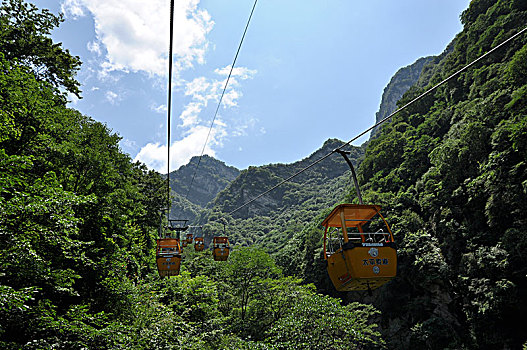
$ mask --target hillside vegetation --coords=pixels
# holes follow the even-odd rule
[[[120,138],[104,125],[66,106],[66,91],[81,94],[74,76],[80,65],[80,60],[49,38],[50,31],[60,23],[61,18],[20,0],[8,0],[0,5],[0,174],[0,349],[289,349],[293,348],[316,349],[327,346],[337,349],[356,347],[379,348],[384,343],[373,320],[377,312],[373,307],[356,303],[344,305],[340,300],[318,294],[312,285],[302,284],[300,279],[287,277],[267,253],[254,247],[236,249],[227,263],[217,264],[209,252],[198,254],[187,251],[180,277],[161,280],[154,266],[155,240],[159,223],[159,209],[168,205],[164,192],[166,182],[160,174],[150,171],[121,152],[118,145]]]
[[[330,139],[321,148],[303,160],[290,164],[274,164],[246,169],[216,197],[210,210],[204,211],[198,221],[206,224],[204,228],[205,236],[208,238],[223,231],[222,223],[227,222],[229,236],[232,241],[242,245],[258,244],[274,255],[278,253],[295,232],[301,231],[321,210],[333,205],[336,196],[343,199],[350,184],[349,169],[343,158],[337,155],[330,157],[259,199],[229,215],[233,211],[290,176],[343,144],[342,140]],[[355,164],[364,153],[364,148],[353,147],[351,158]]]
[[[359,175],[365,202],[383,205],[395,232],[399,258],[398,278],[375,292],[372,298],[356,293],[350,293],[342,298],[370,302],[381,311],[382,332],[390,349],[428,348],[432,349],[453,348],[490,349],[521,348],[527,337],[519,321],[527,311],[526,248],[523,238],[527,221],[527,35],[522,35],[506,47],[396,116],[368,146],[359,168]],[[452,49],[442,55],[441,59],[425,68],[418,84],[410,89],[399,102],[401,106],[523,28],[527,22],[527,3],[520,1],[482,1],[473,1],[461,17],[465,29],[454,39]],[[331,293],[332,289],[320,267],[320,216],[310,228],[298,233],[286,247],[293,272],[309,281],[315,282],[321,291]]]
[[[527,35],[523,35],[481,63],[398,115],[369,146],[360,168],[360,176],[369,202],[379,203],[391,209],[390,218],[396,230],[399,244],[400,275],[375,303],[383,313],[385,334],[393,346],[406,347],[460,348],[464,347],[484,349],[520,348],[527,338],[519,323],[507,322],[527,313],[526,246],[522,241],[527,220]],[[410,90],[398,104],[403,104],[525,27],[527,22],[527,3],[523,1],[473,1],[461,17],[465,29],[455,38],[453,50],[433,67],[429,67],[429,73],[421,87]]]
[[[239,172],[206,157],[204,169],[222,166],[222,174],[199,174],[196,197],[183,198],[193,166],[183,167],[175,178],[174,205],[203,225],[207,240],[225,229],[235,246],[227,262],[214,262],[209,251],[198,253],[186,248],[179,277],[159,279],[154,260],[160,206],[167,206],[163,176],[135,162],[118,148],[119,136],[94,119],[66,107],[66,92],[80,95],[80,84],[74,79],[81,61],[49,38],[50,31],[61,23],[61,18],[20,0],[5,0],[0,7],[0,259],[0,349],[506,349],[527,347],[522,318],[527,312],[527,244],[525,240],[527,216],[527,33],[392,118],[367,145],[351,148],[351,158],[357,166],[364,201],[381,205],[393,230],[398,247],[398,277],[372,293],[336,293],[327,276],[322,255],[322,220],[336,203],[356,201],[346,163],[336,154],[237,212],[232,211],[343,143],[330,139],[314,154],[296,163],[253,167]],[[445,51],[420,69],[416,83],[398,100],[399,107],[527,26],[527,3],[523,0],[473,0],[461,17],[464,27]]]

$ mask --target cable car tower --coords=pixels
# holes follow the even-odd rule
[[[380,212],[381,207],[377,205],[367,205],[363,203],[354,168],[347,155],[351,153],[338,149],[334,152],[341,154],[349,165],[360,204],[341,204],[335,207],[322,223],[325,228],[323,248],[324,258],[327,262],[327,270],[332,283],[338,291],[353,291],[366,290],[370,292],[386,283],[396,276],[397,264],[397,255],[392,232],[388,224]]]

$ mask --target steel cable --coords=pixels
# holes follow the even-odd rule
[[[349,145],[354,141],[363,136],[368,132],[387,121],[392,117],[416,102],[461,73],[492,53],[497,50],[523,33],[527,31],[527,27],[526,27],[490,50],[451,75],[412,100],[401,107],[383,119],[334,150],[325,155],[309,165],[290,176],[271,188],[252,199],[226,214],[229,216],[253,202],[274,190],[327,158],[334,153]]]

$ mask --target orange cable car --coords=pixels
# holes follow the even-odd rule
[[[181,248],[179,243],[179,239],[171,238],[160,238],[155,241],[157,241],[156,258],[156,262],[159,274],[162,277],[171,276],[175,276],[179,274],[180,267],[181,261]]]
[[[352,204],[341,204],[334,208],[322,223],[325,228],[324,237],[324,257],[327,262],[327,271],[332,282],[338,291],[344,291],[371,290],[379,287],[389,281],[396,276],[397,264],[397,257],[393,235],[388,224],[380,212],[380,206],[376,205]],[[377,215],[383,222],[387,231],[368,232],[364,231]],[[336,235],[335,233],[341,233],[342,237]],[[328,228],[334,228],[329,233]]]
[[[187,233],[186,237],[186,241],[188,245],[192,244],[193,242],[193,234],[191,233]]]
[[[195,251],[203,251],[204,249],[204,238],[202,237],[196,237],[194,241],[194,245]]]
[[[167,234],[163,238],[161,235],[162,226],[160,226],[160,237],[156,241],[157,246],[156,249],[156,263],[158,270],[158,272],[161,277],[174,276],[178,275],[180,270],[182,249],[178,238],[174,238]],[[186,225],[187,220],[176,220],[168,219],[169,225],[164,228],[168,231],[176,231],[178,237],[179,233],[188,229]]]
[[[212,246],[214,260],[219,261],[226,261],[228,258],[230,250],[229,244],[228,237],[218,237],[218,236],[213,238],[213,248]]]
[[[354,168],[348,156],[349,152],[344,151],[339,148],[333,151],[339,153],[349,165],[356,190],[358,199],[360,204],[341,204],[334,208],[321,224],[325,227],[323,248],[328,274],[333,284],[338,291],[350,291],[367,290],[370,294],[372,289],[378,288],[396,276],[397,266],[397,257],[393,234],[387,222],[380,212],[381,207],[377,205],[364,205]],[[384,232],[382,228],[374,232],[375,226],[381,223],[378,219],[379,217],[388,232]],[[328,232],[329,227],[334,229]]]

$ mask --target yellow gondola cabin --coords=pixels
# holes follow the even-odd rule
[[[204,238],[202,237],[196,237],[194,243],[195,252],[196,251],[203,251],[204,249]]]
[[[212,246],[214,260],[219,261],[226,261],[229,255],[230,250],[229,245],[228,237],[214,237],[213,240],[213,248]]]
[[[156,260],[158,271],[161,277],[171,276],[175,276],[179,274],[180,267],[181,261],[181,248],[178,239],[172,238],[157,238]]]
[[[332,282],[338,291],[347,291],[370,290],[377,288],[386,283],[396,276],[397,264],[397,257],[393,235],[388,224],[380,212],[380,206],[376,205],[352,204],[341,204],[334,208],[322,223],[325,228],[324,237],[324,257],[327,262],[327,271]],[[368,232],[374,219],[376,224],[382,224],[386,231],[382,229],[375,232]]]

